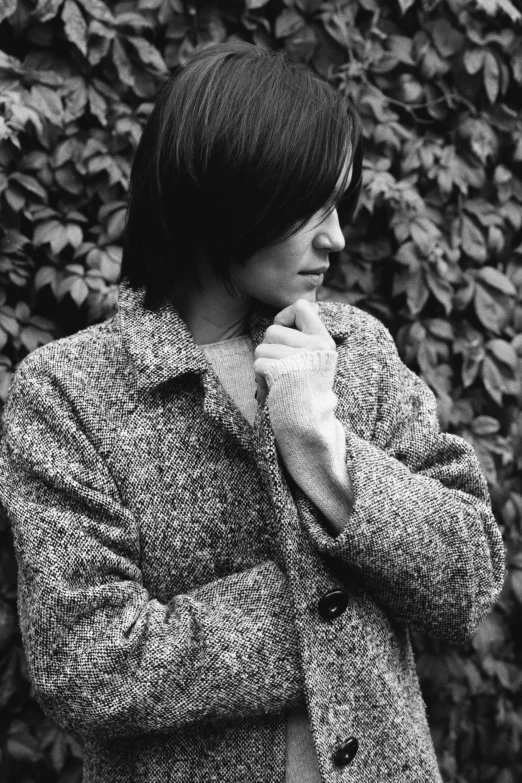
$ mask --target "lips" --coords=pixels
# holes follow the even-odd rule
[[[317,269],[300,272],[300,274],[309,275],[318,275],[322,274],[327,271],[328,267],[322,267]]]

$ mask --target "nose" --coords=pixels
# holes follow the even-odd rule
[[[340,225],[337,211],[335,208],[321,224],[314,239],[314,244],[317,249],[328,250],[332,252],[339,252],[345,248],[345,240]]]

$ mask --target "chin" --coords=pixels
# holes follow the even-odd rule
[[[300,290],[293,293],[293,295],[289,296],[286,306],[291,305],[299,299],[304,299],[311,302],[316,302],[317,298],[317,288],[308,288],[306,291]]]
[[[256,298],[265,304],[280,311],[293,304],[299,299],[304,299],[313,302],[317,302],[317,288],[313,288],[307,287],[306,289],[300,288],[296,288],[287,291],[283,290],[259,295]]]

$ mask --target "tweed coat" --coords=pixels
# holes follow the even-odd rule
[[[321,514],[294,482],[279,458],[270,422],[269,399],[259,408],[252,428],[232,401],[169,300],[153,313],[143,310],[143,288],[133,292],[124,279],[119,288],[118,311],[113,318],[36,349],[21,362],[14,376],[3,416],[0,458],[0,497],[12,525],[19,569],[19,619],[30,675],[41,707],[60,725],[85,740],[84,777],[85,783],[220,782],[284,783],[285,711],[306,702],[322,779],[327,783],[441,783],[408,637],[411,628],[458,644],[471,636],[493,604],[504,580],[504,551],[487,488],[472,446],[460,437],[439,432],[434,393],[400,360],[389,331],[374,317],[351,305],[322,302],[319,312],[339,351],[334,390],[338,397],[336,415],[345,428],[348,466],[354,489],[354,504],[341,535],[332,536]],[[251,312],[249,329],[256,347],[277,311],[258,303]],[[320,600],[338,589],[342,607],[330,618],[319,611]],[[341,766],[335,753],[351,738]]]

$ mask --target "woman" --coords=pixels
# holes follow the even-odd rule
[[[147,124],[134,160],[117,316],[33,351],[17,368],[4,412],[1,455],[1,497],[13,527],[19,570],[19,614],[30,675],[42,707],[56,722],[85,740],[85,780],[91,783],[139,781],[253,781],[258,783],[328,781],[415,783],[440,781],[409,641],[409,628],[459,643],[472,635],[495,601],[503,580],[504,555],[486,484],[472,447],[460,437],[439,432],[434,393],[401,362],[390,334],[377,319],[352,306],[315,301],[330,254],[344,248],[337,209],[354,210],[361,185],[362,153],[359,118],[343,96],[305,68],[248,44],[230,43],[201,51],[164,86]]]

